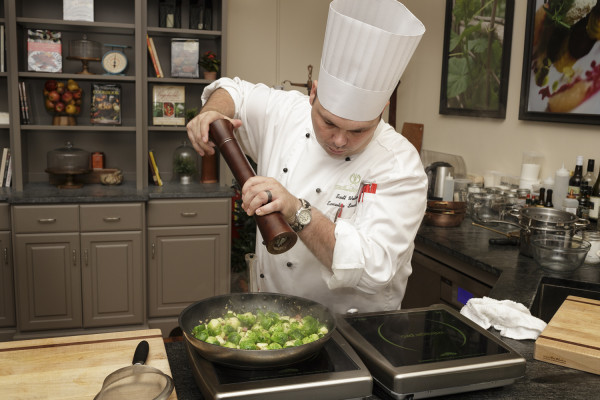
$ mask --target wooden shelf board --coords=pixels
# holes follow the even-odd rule
[[[53,19],[32,18],[18,17],[17,20],[17,24],[29,29],[52,29],[64,31],[80,31],[84,30],[89,33],[123,34],[129,34],[133,35],[135,32],[135,24],[104,22],[69,21]]]
[[[69,79],[82,80],[105,81],[135,82],[135,76],[121,75],[90,74],[66,73],[57,73],[35,72],[19,72],[19,78],[38,79],[47,79],[51,78],[56,79]]]
[[[93,131],[104,132],[111,131],[136,132],[136,126],[118,126],[108,125],[104,126],[100,125],[80,125],[70,126],[48,125],[21,125],[21,130],[24,131],[84,131],[95,132]]]

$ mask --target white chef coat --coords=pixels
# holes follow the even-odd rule
[[[419,155],[409,141],[384,122],[380,122],[369,145],[359,154],[343,159],[330,157],[316,140],[311,119],[311,108],[308,97],[296,91],[275,90],[261,84],[256,85],[238,79],[223,78],[206,87],[202,96],[203,104],[217,87],[226,89],[235,102],[235,118],[242,120],[242,125],[235,133],[241,147],[257,164],[257,175],[276,178],[292,195],[307,200],[336,224],[332,272],[313,255],[300,240],[287,252],[277,255],[268,253],[257,230],[255,278],[260,291],[283,293],[308,298],[326,305],[335,312],[342,313],[353,308],[361,312],[400,309],[408,278],[412,271],[411,262],[414,246],[413,242],[425,211],[427,180]],[[361,196],[360,188],[368,188]],[[336,219],[341,207],[341,215]]]

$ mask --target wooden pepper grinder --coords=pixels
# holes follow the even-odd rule
[[[233,134],[233,126],[228,120],[223,119],[214,121],[210,126],[209,133],[210,138],[216,145],[239,184],[241,188],[248,179],[256,175]],[[276,212],[262,216],[255,216],[255,219],[269,253],[274,254],[280,254],[285,252],[294,246],[297,240],[296,234],[285,220],[280,212]]]

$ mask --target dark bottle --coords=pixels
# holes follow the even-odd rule
[[[594,166],[595,162],[592,158],[588,160],[587,170],[585,174],[582,178],[581,186],[588,186],[592,187],[593,186],[595,181],[594,170]]]
[[[554,206],[553,203],[552,199],[553,191],[552,189],[548,189],[546,193],[546,198],[544,203],[544,207],[552,208]]]
[[[582,181],[583,175],[583,156],[577,156],[575,170],[569,181],[568,188],[568,193],[574,194],[578,199],[579,197],[580,189]]]
[[[590,198],[590,212],[589,214],[590,220],[597,221],[599,217],[600,203],[600,173],[598,177],[592,187]]]
[[[590,203],[590,194],[591,188],[588,186],[583,186],[581,189],[578,208],[577,209],[577,217],[584,219],[589,219]]]
[[[539,207],[544,207],[545,205],[545,195],[546,189],[542,187],[542,188],[539,189],[539,196],[537,200],[536,206]]]

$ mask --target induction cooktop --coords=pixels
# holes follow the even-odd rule
[[[374,382],[393,398],[400,399],[410,398],[418,399],[508,385],[525,374],[525,359],[495,336],[480,327],[450,307],[440,304],[425,308],[338,316],[338,328],[359,355],[373,376]]]

